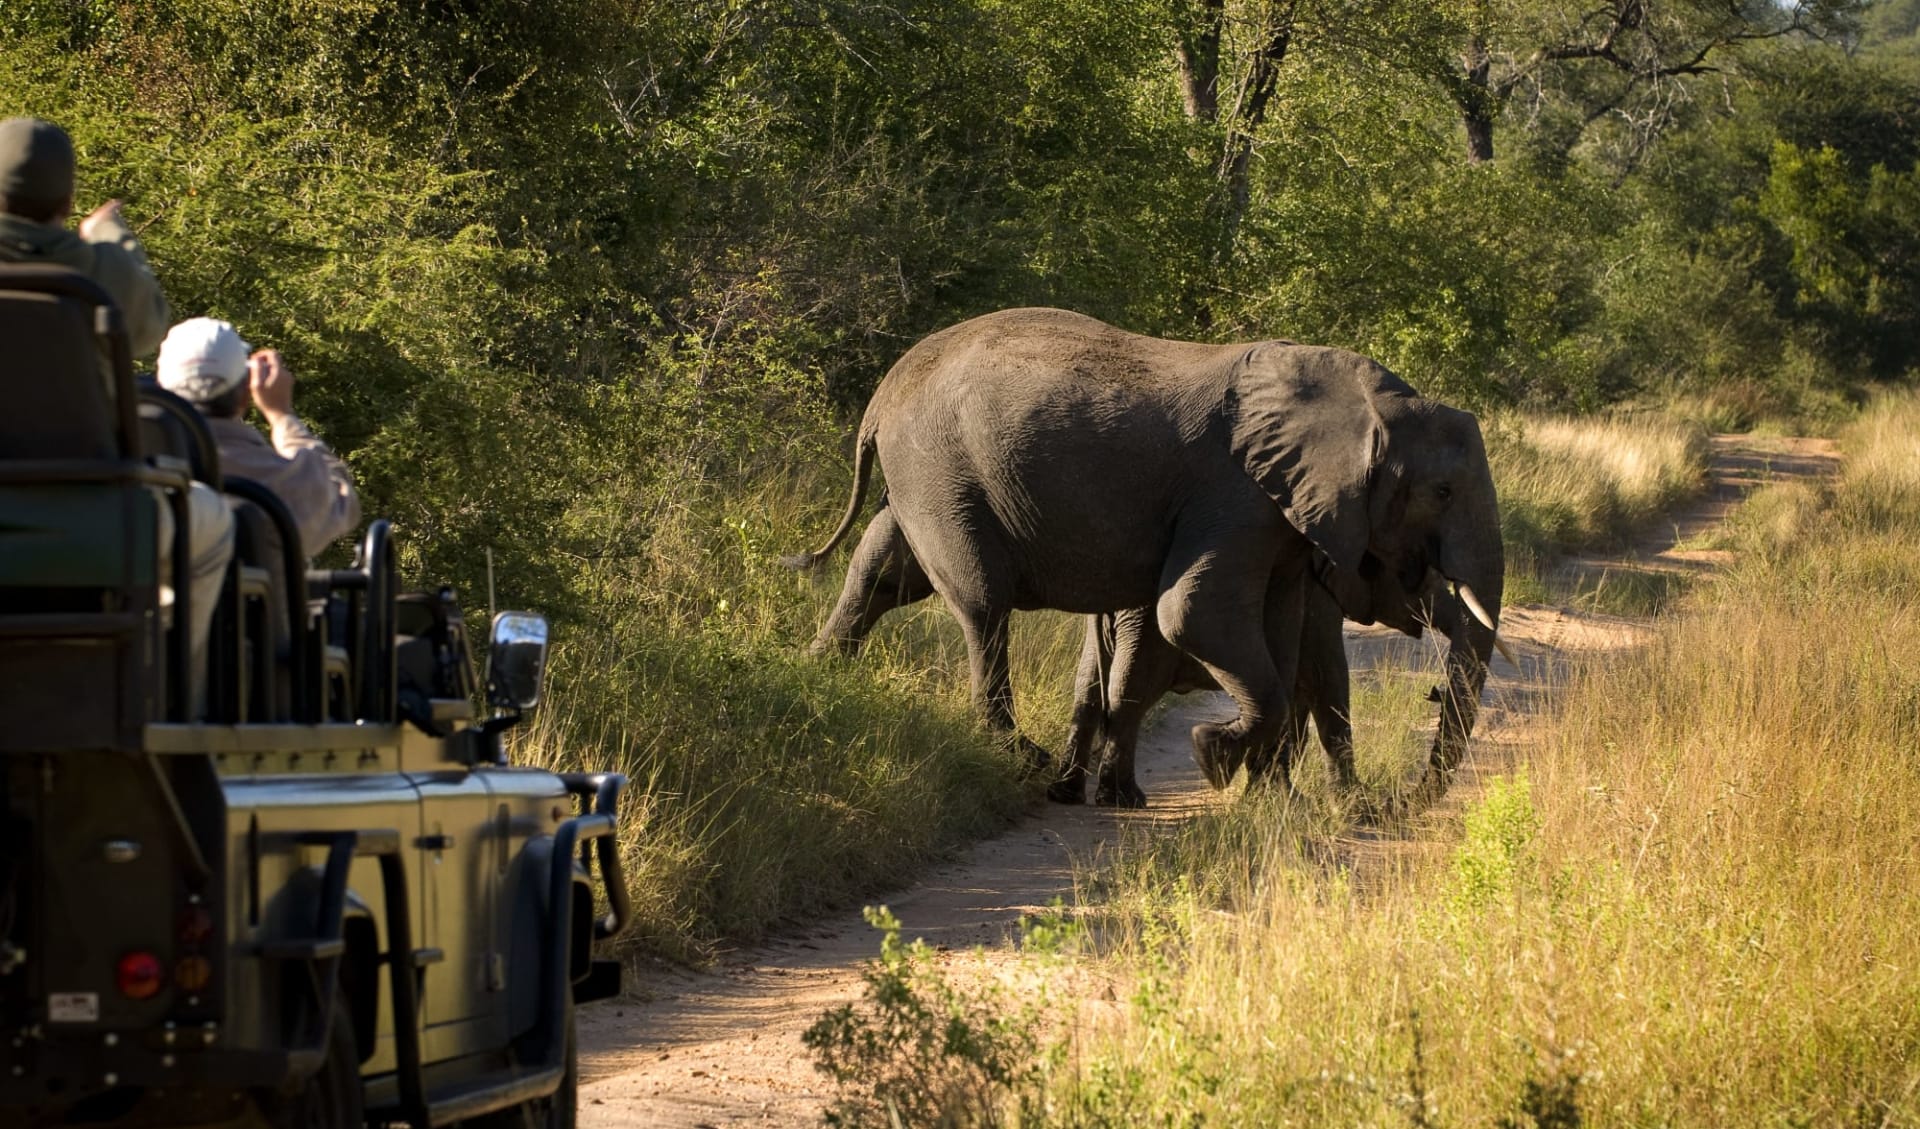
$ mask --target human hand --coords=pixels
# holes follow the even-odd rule
[[[276,349],[263,349],[254,353],[248,362],[249,385],[254,403],[270,422],[293,414],[293,393],[294,379]]]
[[[101,229],[109,225],[124,226],[124,222],[121,212],[122,204],[120,200],[114,198],[96,208],[80,221],[78,229],[81,237],[90,242],[104,241],[106,237]]]

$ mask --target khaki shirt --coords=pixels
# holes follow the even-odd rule
[[[135,235],[116,221],[99,225],[106,239],[91,243],[64,227],[40,223],[0,212],[0,262],[66,266],[90,277],[114,299],[123,316],[133,359],[140,360],[156,352],[169,326],[169,308]]]
[[[287,506],[298,528],[303,552],[311,557],[359,525],[361,507],[350,472],[342,460],[295,416],[281,417],[273,428],[272,444],[252,425],[241,419],[208,419],[208,425],[218,447],[223,474],[250,479],[271,490]]]

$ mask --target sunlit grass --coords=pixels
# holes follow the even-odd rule
[[[1552,561],[1563,554],[1616,547],[1704,489],[1709,446],[1701,425],[1662,412],[1574,418],[1510,416],[1494,420],[1488,428],[1488,451],[1500,500],[1508,566],[1506,603],[1552,602],[1616,614],[1645,615],[1662,610],[1687,587],[1685,577],[1628,569],[1570,578],[1555,576]]]
[[[1658,414],[1590,417],[1508,417],[1489,426],[1489,456],[1501,505],[1504,533],[1510,547],[1525,559],[1550,552],[1602,546],[1616,541],[1702,489],[1707,455],[1706,433],[1700,428]]]

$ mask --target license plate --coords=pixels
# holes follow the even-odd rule
[[[70,992],[66,993],[51,993],[48,998],[48,1016],[51,1023],[90,1023],[99,1021],[99,998],[96,992]]]

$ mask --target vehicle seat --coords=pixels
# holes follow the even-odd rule
[[[272,676],[270,653],[257,636],[266,630],[262,610],[272,599],[268,574],[244,556],[237,542],[211,622],[207,660],[206,718],[229,723],[265,720],[275,715],[261,713],[262,679]],[[144,377],[137,382],[139,426],[143,448],[150,463],[185,468],[195,480],[218,490],[222,487],[218,447],[200,411],[188,401]]]
[[[118,333],[118,313],[109,296],[84,276],[62,268],[0,267],[0,337],[8,346],[0,355],[0,382],[8,397],[7,411],[0,414],[0,459],[113,460],[135,454],[115,394],[128,383],[125,372],[102,373],[102,338]]]
[[[255,658],[250,667],[248,717],[261,720],[310,722],[319,720],[316,704],[317,686],[311,674],[313,659],[310,637],[314,632],[307,600],[305,560],[295,522],[281,499],[271,490],[251,480],[228,475],[223,482],[236,523],[235,557],[259,572],[264,598],[247,601],[247,637],[254,642]]]
[[[444,736],[452,732],[455,724],[473,720],[472,700],[475,689],[463,616],[451,588],[436,591],[401,593],[395,603],[395,661],[399,716],[432,736]]]
[[[161,520],[155,496],[165,498],[173,518],[177,567],[185,576],[186,473],[144,465],[137,421],[130,356],[121,315],[108,295],[91,280],[65,268],[3,265],[0,276],[0,388],[8,409],[0,415],[0,684],[8,689],[8,724],[0,727],[0,752],[140,747],[142,727],[150,720],[186,718],[190,704],[187,678],[167,675],[187,670],[189,622],[181,615],[170,633],[160,627],[157,540]]]
[[[144,452],[149,458],[170,457],[179,460],[189,468],[194,479],[219,489],[222,483],[218,447],[203,416],[192,403],[149,380],[138,381],[140,434]]]

